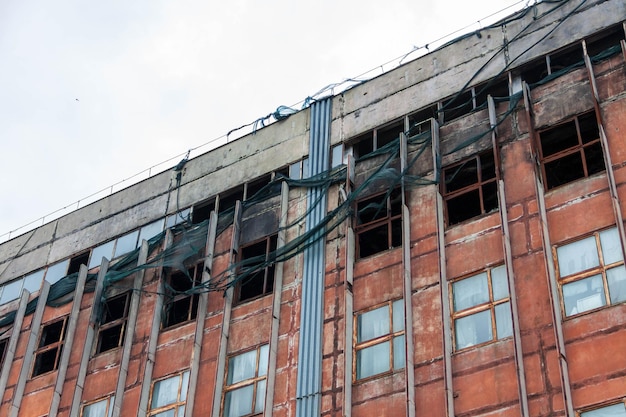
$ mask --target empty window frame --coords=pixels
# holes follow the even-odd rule
[[[9,339],[7,338],[0,340],[0,369],[1,369],[4,362],[4,360],[8,347],[8,345]]]
[[[497,184],[493,151],[490,151],[470,157],[443,169],[443,196],[446,203],[446,215],[447,225],[450,226],[498,209]]]
[[[401,299],[387,302],[384,305],[356,314],[354,319],[355,339],[354,372],[353,377],[354,381],[368,378],[377,375],[388,373],[405,367],[404,301]]]
[[[543,175],[548,190],[594,174],[605,170],[604,158],[595,113],[591,111],[577,116],[561,124],[539,132],[539,146]]]
[[[175,375],[158,380],[153,383],[151,394],[149,416],[160,417],[173,417],[178,416],[182,417],[185,413],[185,408],[189,382],[189,371],[185,371]]]
[[[509,290],[505,265],[502,265],[456,281],[450,284],[452,297],[452,315],[454,331],[455,349],[459,350],[512,336],[512,327]]]
[[[268,363],[269,345],[265,344],[253,350],[240,354],[229,357],[228,361],[226,382],[224,390],[223,407],[223,417],[240,417],[253,415],[262,413],[264,409]]]
[[[583,65],[583,52],[581,44],[578,42],[573,45],[547,55],[542,56],[523,66],[519,72],[522,79],[529,84],[535,84],[542,80],[548,76],[563,70],[576,64]]]
[[[622,402],[615,404],[594,409],[586,411],[581,412],[577,415],[580,417],[626,417],[626,406],[624,402]]]
[[[351,141],[352,145],[353,155],[357,159],[369,154],[380,149],[399,138],[400,133],[404,132],[404,119],[401,119],[383,127],[375,129],[364,134]]]
[[[46,324],[42,326],[36,351],[32,373],[33,377],[57,370],[59,363],[63,346],[66,330],[67,317]]]
[[[82,405],[81,417],[111,417],[113,412],[113,407],[115,396],[111,396],[106,398],[93,402]]]
[[[558,280],[560,285],[562,306],[565,317],[573,316],[608,305],[626,302],[626,272],[618,230],[614,228],[600,231],[582,239],[563,245],[555,247],[553,251],[558,269]]]
[[[366,257],[392,248],[401,246],[402,242],[402,195],[401,189],[397,188],[389,192],[387,192],[366,198],[357,202],[356,207],[356,221],[355,230],[357,245],[357,259]]]
[[[122,346],[126,328],[130,298],[130,293],[128,292],[110,298],[105,301],[102,307],[102,318],[98,333],[98,338],[96,348],[96,354],[108,351]]]
[[[443,112],[443,124],[462,116],[470,113],[475,110],[483,108],[487,105],[487,96],[490,95],[493,97],[509,97],[509,92],[508,79],[494,79],[477,85],[468,89],[462,93],[443,102],[441,112]]]
[[[167,277],[167,281],[165,286],[166,290],[165,308],[163,322],[163,327],[166,328],[195,319],[197,314],[199,295],[197,291],[193,291],[194,288],[199,286],[201,282],[204,264],[201,262],[190,268],[186,272],[176,271],[171,271]]]
[[[275,252],[277,244],[277,235],[275,234],[255,242],[241,247],[239,251],[240,261],[240,268],[238,272],[238,281],[235,290],[237,302],[241,302],[264,295],[269,294],[273,292],[275,265],[271,258],[272,253]]]

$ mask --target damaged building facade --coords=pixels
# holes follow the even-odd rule
[[[544,1],[334,96],[322,98],[286,118],[14,238],[0,245],[0,417],[93,416],[429,416],[562,416],[575,417],[626,416],[626,285],[624,216],[626,212],[626,6],[622,0]]]

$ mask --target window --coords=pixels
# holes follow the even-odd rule
[[[113,412],[114,396],[113,396],[91,403],[83,405],[81,417],[111,417]]]
[[[551,189],[605,170],[602,147],[599,137],[599,131],[594,112],[592,111],[575,117],[563,123],[546,130],[539,132],[540,142],[540,154],[543,173],[547,189]]]
[[[553,252],[557,260],[559,282],[561,287],[563,312],[566,317],[578,314],[610,304],[616,304],[626,301],[626,275],[621,244],[617,228],[613,228],[597,232],[590,236],[555,248]]]
[[[498,208],[496,172],[493,152],[491,151],[473,156],[443,169],[443,195],[446,205],[447,226],[450,226],[489,212]]]
[[[149,416],[160,417],[182,417],[185,412],[185,406],[189,380],[189,370],[179,374],[163,379],[154,382],[151,395]]]
[[[43,325],[42,327],[35,355],[34,365],[32,373],[33,377],[56,370],[58,367],[64,340],[67,320],[65,318]]]
[[[352,147],[355,158],[360,158],[382,148],[397,139],[404,130],[404,119],[401,119],[383,127],[375,129],[364,134],[352,141]]]
[[[166,299],[163,326],[165,328],[195,319],[197,312],[199,294],[191,291],[194,287],[200,286],[203,270],[203,264],[202,262],[189,269],[185,272],[177,271],[172,271],[168,278],[166,286]]]
[[[309,177],[309,160],[307,156],[301,160],[293,163],[289,167],[289,178],[295,180],[304,179]]]
[[[392,248],[401,246],[402,242],[402,195],[400,189],[395,189],[389,192],[373,196],[357,202],[356,213],[356,224],[355,231],[357,238],[357,258],[363,258]]]
[[[458,350],[504,338],[512,335],[512,328],[509,293],[506,270],[503,265],[451,283],[452,295],[455,347]]]
[[[344,161],[343,148],[343,144],[339,144],[332,147],[331,146],[330,159],[330,168],[332,169],[340,166],[343,165]]]
[[[626,409],[625,404],[622,402],[620,403],[580,413],[580,417],[626,417]]]
[[[224,395],[223,417],[239,417],[253,415],[262,413],[264,409],[266,386],[266,379],[268,364],[269,345],[265,344],[254,350],[230,357],[228,361],[226,384]]]
[[[0,340],[0,369],[1,369],[4,362],[5,355],[8,348],[8,345],[9,339],[7,338]]]
[[[130,297],[130,293],[125,293],[106,300],[103,305],[102,320],[98,332],[98,340],[96,349],[96,353],[101,353],[122,346],[124,337],[128,312]]]
[[[479,109],[486,107],[487,103],[487,96],[490,95],[493,97],[509,97],[508,79],[493,79],[470,88],[458,95],[445,100],[440,111],[443,113],[443,122],[445,123]]]
[[[355,370],[354,379],[358,380],[404,368],[405,362],[404,301],[400,300],[390,301],[379,307],[357,314],[355,318],[356,339],[355,344]]]
[[[275,266],[269,255],[276,250],[277,242],[277,235],[268,236],[257,242],[241,247],[240,252],[240,268],[237,286],[236,287],[236,298],[239,302],[255,298],[264,295],[272,293],[273,289]]]

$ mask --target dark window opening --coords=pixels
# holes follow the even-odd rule
[[[65,334],[66,320],[65,318],[43,326],[41,332],[39,339],[38,347],[35,353],[34,368],[33,366],[32,377],[33,377],[56,370],[58,367],[64,340]]]
[[[620,25],[607,29],[597,36],[586,41],[587,54],[591,57],[593,57],[610,48],[620,45],[620,41],[624,39],[624,31]]]
[[[572,119],[539,133],[541,160],[547,189],[551,189],[597,173],[605,170],[603,152],[599,137],[599,131],[594,112],[592,111],[575,117]]]
[[[1,340],[0,341],[0,368],[1,368],[4,362],[5,355],[8,347],[8,343],[9,339],[3,339]]]
[[[246,184],[246,191],[245,200],[249,200],[254,197],[259,198],[266,198],[275,195],[280,192],[280,185],[276,183],[271,187],[267,187],[271,182],[271,173],[261,177]],[[262,195],[258,193],[262,191]]]
[[[489,95],[493,97],[509,97],[509,87],[507,79],[497,80],[493,80],[479,85],[474,88],[475,92],[475,104],[476,108],[480,108],[487,105],[487,96]]]
[[[555,53],[548,56],[549,61],[550,73],[554,73],[566,68],[572,65],[583,62],[583,52],[580,44],[578,42],[577,44],[564,50]]]
[[[252,244],[244,246],[240,249],[240,260],[241,264],[239,280],[236,287],[237,301],[241,302],[247,300],[271,293],[273,292],[275,265],[270,258],[271,253],[275,251],[277,246],[277,235],[273,235],[267,237],[262,240]]]
[[[527,84],[534,84],[540,81],[548,75],[548,68],[546,60],[546,57],[541,57],[532,61],[528,64],[523,67],[522,68],[520,76]]]
[[[437,119],[437,105],[432,105],[417,112],[413,114],[408,116],[409,124],[409,129],[407,135],[409,138],[413,136],[424,132],[425,131],[430,130],[430,124],[428,121],[432,118]]]
[[[376,148],[379,149],[388,144],[398,139],[400,134],[404,131],[404,124],[402,120],[391,125],[381,129],[377,130]]]
[[[84,253],[76,256],[70,259],[69,266],[67,271],[67,275],[68,275],[79,272],[80,268],[80,265],[88,265],[89,261],[89,257],[90,253],[86,252]]]
[[[444,123],[445,123],[469,113],[474,109],[473,96],[472,88],[464,92],[459,95],[454,97],[449,100],[444,102],[443,110],[444,116]]]
[[[364,156],[374,151],[374,133],[375,132],[371,131],[359,137],[355,140],[354,147],[354,154],[356,158]]]
[[[386,193],[376,195],[357,202],[356,213],[356,224],[355,231],[357,238],[357,258],[363,258],[402,245],[402,195],[400,189],[395,189],[389,195]]]
[[[243,201],[244,197],[244,187],[245,186],[241,185],[221,194],[220,193],[219,206],[219,212],[222,213],[234,209],[237,200]]]
[[[193,267],[188,269],[186,273],[179,271],[175,271],[170,274],[166,287],[166,299],[163,326],[165,328],[195,319],[197,315],[199,295],[197,291],[193,293],[193,288],[200,286],[203,270],[203,263],[199,263]]]
[[[193,206],[192,215],[192,223],[197,224],[201,223],[209,218],[211,211],[215,210],[215,199],[211,199],[197,205],[198,206]]]
[[[472,157],[450,166],[443,170],[444,179],[443,192],[446,205],[447,224],[450,226],[490,212],[498,208],[496,170],[493,152],[489,151]]]
[[[122,346],[125,333],[126,323],[130,299],[130,293],[125,293],[111,298],[105,301],[103,306],[102,319],[99,329],[98,336],[98,341],[96,349],[96,353],[101,353]]]

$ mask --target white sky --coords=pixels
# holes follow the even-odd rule
[[[328,85],[365,74],[369,78],[392,68],[404,54],[460,29],[469,32],[494,21],[493,13],[506,9],[500,18],[532,2],[515,0],[452,0],[424,1],[320,0],[308,2],[234,0],[223,2],[196,0],[169,1],[149,0],[86,1],[82,0],[1,0],[0,13],[0,243],[41,224],[44,215],[47,221],[147,177],[150,166],[153,174],[175,166],[187,150],[212,142],[191,153],[192,157],[223,143],[226,132],[271,113],[280,105],[300,107],[303,100]],[[412,53],[408,60],[421,54]]]

